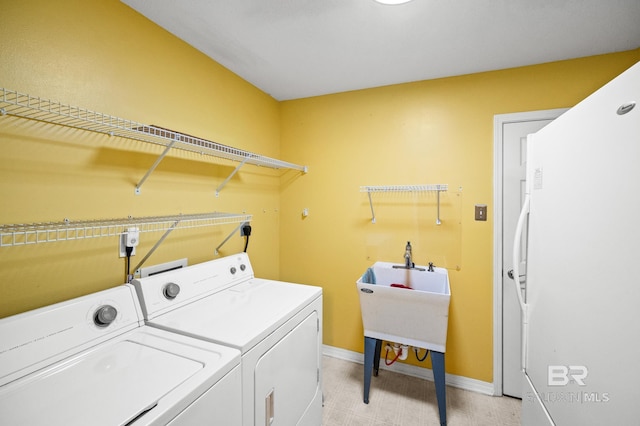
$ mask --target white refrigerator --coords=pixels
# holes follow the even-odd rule
[[[522,404],[522,424],[531,426],[550,425],[640,425],[640,104],[640,77],[639,62],[528,139],[527,154],[527,192],[514,243],[514,277],[525,272],[526,288],[520,301],[522,311],[524,384]],[[525,256],[526,272],[516,269]],[[522,228],[527,228],[526,241],[522,241]]]

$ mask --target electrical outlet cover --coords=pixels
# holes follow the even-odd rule
[[[122,258],[126,257],[126,243],[127,235],[125,234],[121,234],[119,240],[119,257]],[[131,256],[134,256],[136,253],[136,246],[135,248],[134,246],[132,251]]]
[[[478,221],[486,221],[487,219],[487,205],[483,204],[479,204],[475,205],[475,220]]]

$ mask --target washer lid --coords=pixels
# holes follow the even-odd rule
[[[123,340],[107,347],[102,347],[71,358],[50,368],[0,388],[0,410],[4,424],[98,425],[125,425],[157,404],[161,398],[204,367],[203,363],[131,340]]]
[[[196,301],[184,307],[154,318],[149,323],[160,328],[240,349],[244,354],[310,303],[322,295],[322,289],[319,287],[261,279],[251,279]]]

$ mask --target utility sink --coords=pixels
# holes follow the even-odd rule
[[[356,283],[359,295],[365,336],[445,353],[446,347],[449,306],[451,296],[448,273],[445,268],[435,267],[430,272],[427,266],[416,266],[410,269],[396,263],[384,262],[377,262],[371,267],[375,276],[376,284],[363,283],[361,277]],[[411,288],[392,287],[391,284],[398,284]]]

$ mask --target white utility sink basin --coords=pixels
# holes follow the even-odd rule
[[[448,273],[445,268],[435,267],[433,272],[428,271],[428,266],[417,265],[412,269],[407,269],[397,263],[377,262],[371,267],[376,277],[376,284],[363,283],[361,277],[356,283],[360,300],[365,336],[445,353],[446,346],[449,306],[451,296]],[[411,289],[391,287],[392,284],[399,284],[411,287]]]

